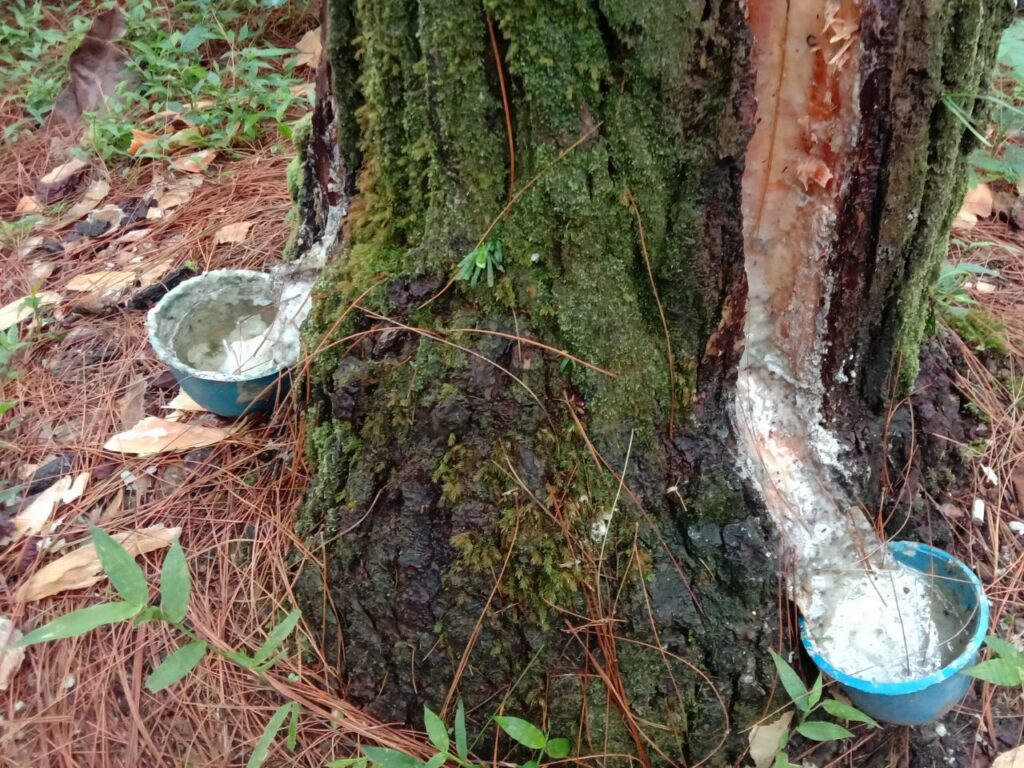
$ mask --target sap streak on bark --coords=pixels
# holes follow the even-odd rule
[[[837,468],[838,442],[821,426],[822,383],[820,369],[828,275],[825,268],[834,234],[837,199],[844,174],[844,158],[855,141],[858,7],[850,0],[758,0],[750,5],[750,23],[755,36],[754,57],[758,122],[748,148],[743,187],[743,209],[748,295],[745,347],[737,383],[736,418],[738,437],[750,463],[749,468],[795,562],[797,599],[806,614],[817,611],[812,594],[815,568],[834,546],[845,563],[857,562],[855,542],[874,538],[862,516],[847,514],[848,504],[829,478]]]

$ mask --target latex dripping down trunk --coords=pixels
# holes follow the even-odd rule
[[[888,667],[881,676],[911,676],[934,663],[928,651],[936,642],[929,597],[916,575],[894,562],[863,513],[842,488],[844,447],[823,421],[822,360],[828,345],[826,319],[832,294],[829,266],[847,163],[857,143],[860,5],[853,0],[756,0],[749,5],[749,19],[755,42],[752,61],[756,71],[757,123],[747,151],[743,185],[744,252],[748,289],[744,348],[737,377],[734,425],[745,469],[756,484],[780,534],[784,569],[791,593],[814,632],[840,634],[851,643],[851,605],[860,612],[872,607],[897,618],[892,627],[875,628],[859,642],[893,641],[892,660],[872,658],[855,663]]]

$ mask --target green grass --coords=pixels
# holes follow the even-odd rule
[[[142,123],[147,116],[167,111],[179,114],[193,129],[171,140],[169,133],[145,145],[138,157],[162,157],[182,147],[224,149],[256,141],[269,128],[284,128],[305,107],[307,96],[292,89],[304,82],[290,62],[293,49],[268,43],[265,28],[272,10],[244,0],[139,0],[126,9],[127,34],[118,44],[126,51],[139,84],[117,95],[115,105],[108,111],[86,115],[85,146],[106,160],[129,154],[133,129],[160,133],[161,121]],[[5,126],[0,142],[13,143],[21,134],[43,124],[67,78],[67,60],[91,23],[91,14],[112,7],[112,2],[99,2],[89,14],[80,2],[64,8],[58,3],[15,0],[0,18],[0,84],[6,114],[19,108],[23,115]],[[297,7],[274,12],[295,27],[295,41],[301,32]]]

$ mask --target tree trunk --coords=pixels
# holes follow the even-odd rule
[[[335,177],[307,161],[305,179],[326,191],[317,199],[348,206],[340,246],[321,287],[307,337],[311,351],[309,447],[317,474],[299,530],[326,564],[323,573],[304,572],[299,588],[308,617],[321,624],[353,699],[381,717],[421,726],[423,704],[450,711],[461,696],[476,727],[499,710],[529,718],[574,741],[575,754],[631,754],[648,764],[728,763],[743,750],[744,728],[763,714],[773,682],[768,647],[778,647],[776,534],[757,492],[741,476],[745,443],[735,437],[734,401],[744,343],[757,344],[747,309],[763,299],[761,268],[814,277],[789,286],[781,321],[764,334],[806,336],[810,351],[795,362],[822,402],[806,415],[841,438],[843,463],[876,468],[881,456],[879,422],[898,374],[904,387],[914,380],[931,282],[959,199],[970,135],[941,101],[944,93],[978,93],[986,84],[1007,3],[804,0],[697,1],[331,0],[328,37],[342,169]],[[500,245],[502,262],[475,282],[452,279],[475,246],[494,254]],[[874,473],[858,485],[833,472],[828,480],[850,498],[871,501]],[[752,215],[794,232],[782,257]],[[751,207],[753,184],[763,185],[767,202]]]

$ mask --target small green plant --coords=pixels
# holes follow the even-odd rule
[[[995,654],[990,658],[964,670],[965,674],[1001,687],[1015,687],[1024,686],[1024,653],[1010,642],[993,635],[988,635],[985,640],[985,645]]]
[[[17,378],[19,373],[14,366],[14,358],[23,349],[31,346],[31,342],[21,339],[18,325],[14,325],[0,333],[0,378],[9,379]],[[7,409],[2,409],[0,412],[1,416]]]
[[[487,274],[487,283],[489,287],[494,287],[495,270],[504,272],[503,262],[504,254],[501,239],[493,238],[478,246],[463,258],[460,264],[457,279],[464,281],[469,281],[471,285],[475,286],[483,274]]]
[[[102,626],[129,621],[136,627],[148,622],[161,622],[178,632],[186,641],[165,657],[146,679],[146,687],[152,694],[161,691],[178,682],[199,665],[208,652],[214,653],[261,677],[280,659],[283,645],[302,617],[299,611],[292,611],[276,625],[260,648],[252,656],[235,650],[217,648],[200,639],[186,623],[191,591],[191,581],[184,551],[176,541],[172,543],[162,565],[159,603],[150,603],[147,579],[133,557],[117,540],[95,525],[91,529],[91,538],[104,572],[112,585],[118,599],[83,608],[61,616],[25,635],[16,645],[27,646],[80,636]],[[248,768],[257,768],[265,759],[271,743],[287,716],[291,713],[293,724],[289,728],[289,743],[295,743],[293,732],[298,726],[298,704],[289,701],[272,716],[248,763]]]
[[[123,104],[118,110],[85,115],[88,126],[87,142],[104,159],[128,154],[139,119],[148,114],[173,113],[192,126],[182,134],[159,135],[144,145],[136,157],[163,157],[180,148],[224,148],[256,140],[267,123],[287,130],[289,113],[307,96],[296,88],[303,82],[293,74],[294,64],[283,60],[293,49],[258,45],[262,29],[250,28],[244,14],[234,8],[237,3],[209,0],[192,0],[175,4],[170,24],[154,0],[131,4],[127,12],[128,33],[124,42],[131,55],[130,67],[138,79],[138,85],[120,95]]]
[[[939,312],[945,317],[965,317],[972,306],[977,306],[978,302],[968,294],[966,284],[971,278],[979,276],[998,277],[999,272],[971,262],[945,262],[941,265],[939,275],[933,287],[933,295]]]
[[[26,0],[15,0],[5,4],[5,17],[0,23],[0,93],[7,99],[17,100],[26,114],[24,119],[14,121],[5,126],[0,137],[0,146],[11,142],[22,133],[42,123],[49,112],[66,78],[67,59],[90,25],[91,20],[81,12],[81,2],[69,3],[57,9],[51,4]]]
[[[835,722],[822,719],[810,719],[811,715],[822,711],[839,720],[862,723],[874,728],[881,727],[875,720],[852,705],[832,698],[823,699],[823,679],[820,672],[810,690],[787,661],[773,651],[772,656],[781,683],[796,709],[797,724],[792,730],[807,739],[820,742],[838,741],[854,736],[847,728]],[[792,733],[787,729],[780,738],[772,768],[798,768],[789,759],[786,749]]]
[[[439,768],[447,764],[455,764],[467,768],[473,768],[476,764],[470,760],[464,705],[460,698],[457,706],[453,726],[450,730],[437,713],[428,708],[424,708],[424,724],[430,743],[437,752],[425,762],[397,750],[377,747],[363,747],[363,757],[335,761],[329,764],[329,768],[366,768],[367,764],[381,768]],[[520,768],[537,768],[543,757],[559,760],[566,758],[571,752],[570,742],[565,738],[553,738],[547,733],[528,721],[516,717],[496,716],[492,719],[511,740],[535,753],[530,759],[521,764]]]

